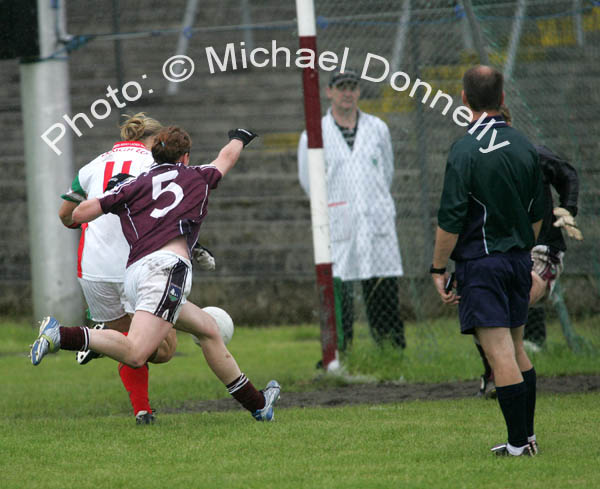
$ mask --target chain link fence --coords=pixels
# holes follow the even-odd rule
[[[250,125],[262,135],[215,193],[201,239],[217,255],[217,273],[197,279],[206,285],[197,293],[202,303],[235,303],[248,323],[317,321],[308,200],[298,181],[296,155],[298,139],[304,127],[301,69],[295,65],[297,42],[295,2],[245,0],[199,1],[188,25],[183,20],[191,2],[143,0],[67,2],[67,32],[73,35],[70,56],[72,113],[90,113],[90,106],[97,98],[106,98],[107,85],[121,89],[129,80],[138,82],[144,95],[102,120],[92,120],[94,127],[81,126],[82,137],[73,137],[77,166],[83,165],[115,143],[120,114],[144,110],[164,123],[182,124],[192,135],[194,162],[207,163],[226,140],[226,130],[237,125]],[[445,312],[433,292],[427,272],[431,260],[437,209],[449,145],[465,131],[452,121],[452,111],[459,106],[462,72],[479,61],[478,52],[483,48],[494,66],[511,72],[506,84],[507,103],[513,112],[514,124],[533,140],[563,154],[579,172],[581,184],[579,221],[586,240],[581,244],[568,243],[564,287],[569,310],[579,313],[599,313],[597,299],[600,285],[598,163],[597,118],[593,112],[600,99],[598,84],[599,70],[600,6],[594,1],[473,1],[474,13],[482,34],[480,46],[461,1],[387,0],[315,0],[319,52],[332,51],[340,58],[347,52],[346,66],[362,71],[369,53],[373,56],[366,74],[379,79],[387,62],[390,74],[402,70],[412,82],[404,92],[393,90],[389,76],[380,82],[361,81],[360,109],[381,118],[390,130],[393,152],[393,177],[390,190],[394,205],[398,247],[402,256],[403,277],[398,284],[402,319],[431,317]],[[7,90],[0,99],[0,122],[11,134],[2,168],[15,168],[23,156],[17,99],[16,62],[1,61]],[[26,289],[29,261],[7,236],[0,244],[2,282],[7,290],[16,279]],[[195,75],[172,92],[162,73],[163,64],[184,40],[185,54],[195,61]],[[222,61],[228,44],[233,44],[239,68],[210,73],[207,50],[210,46]],[[5,193],[0,206],[13,209],[12,221],[26,222],[23,192]],[[269,51],[256,57],[271,60],[265,67],[241,67],[242,49],[248,54],[257,47]],[[362,286],[354,287],[355,319],[367,322]],[[330,73],[320,71],[323,112],[330,105],[325,92]],[[291,49],[291,66],[285,67],[285,54],[276,55],[276,67],[270,56],[275,47]],[[24,307],[22,303],[4,301],[3,309]],[[13,178],[25,179],[22,171]]]
[[[394,149],[395,172],[392,190],[397,210],[397,227],[405,274],[402,291],[409,316],[425,317],[438,310],[426,272],[432,256],[433,235],[446,158],[451,143],[465,132],[442,113],[447,98],[434,105],[432,99],[439,90],[453,98],[449,114],[460,104],[462,73],[479,61],[482,50],[492,64],[506,74],[506,102],[513,113],[513,124],[537,144],[544,144],[569,160],[578,171],[581,183],[578,220],[587,239],[582,243],[569,241],[563,283],[568,303],[579,313],[586,312],[598,297],[598,167],[595,156],[598,146],[593,134],[598,131],[598,124],[592,112],[599,99],[598,79],[600,27],[598,23],[600,8],[595,2],[550,1],[473,2],[476,25],[470,24],[464,3],[443,1],[351,2],[317,0],[319,49],[340,52],[349,47],[348,64],[377,80],[383,72],[385,58],[392,74],[399,69],[411,78],[406,90],[399,92],[390,87],[389,76],[380,82],[362,82],[361,110],[380,116],[390,128]],[[369,52],[378,56],[377,62],[364,63]],[[418,84],[418,80],[428,83],[430,87]],[[403,76],[397,86],[408,79]]]

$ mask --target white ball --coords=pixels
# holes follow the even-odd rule
[[[229,314],[224,310],[220,308],[212,306],[209,306],[202,309],[214,318],[218,326],[221,335],[225,344],[229,343],[234,333],[234,326],[233,321]]]

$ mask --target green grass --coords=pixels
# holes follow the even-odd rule
[[[187,336],[179,336],[179,355],[166,365],[151,367],[151,398],[160,413],[156,426],[135,427],[126,395],[116,373],[116,363],[105,358],[83,367],[76,365],[73,354],[65,352],[45,358],[41,366],[33,368],[24,353],[36,334],[28,324],[7,321],[0,324],[4,340],[0,346],[0,488],[32,488],[345,488],[576,488],[593,487],[600,478],[600,433],[598,429],[600,393],[561,396],[539,395],[536,427],[543,454],[533,459],[496,459],[487,452],[490,446],[507,438],[501,414],[495,402],[474,399],[328,408],[278,409],[275,424],[256,423],[244,412],[165,414],[188,401],[228,397],[224,389],[208,369],[199,350]],[[368,375],[374,378],[413,381],[437,381],[478,378],[481,368],[471,340],[459,335],[455,321],[438,321],[407,326],[408,349],[402,355],[372,346],[365,327],[358,324],[354,351],[346,358],[350,373]],[[326,388],[328,381],[318,380],[314,365],[320,354],[317,327],[311,326],[268,328],[238,328],[230,347],[244,371],[258,387],[275,376],[287,392]],[[548,349],[535,356],[536,369],[541,376],[600,372],[599,354],[574,355],[568,349],[557,324],[549,327]],[[578,332],[600,348],[600,334],[593,318],[575,323]]]
[[[445,319],[421,323],[408,323],[406,330],[408,348],[404,351],[394,350],[391,346],[381,351],[370,340],[367,326],[359,324],[356,332],[357,340],[352,351],[344,359],[350,373],[371,375],[379,380],[403,380],[411,382],[436,382],[475,379],[483,372],[481,361],[473,343],[472,335],[460,335],[458,321]],[[530,355],[538,374],[548,376],[599,372],[600,330],[597,326],[597,318],[588,318],[574,324],[577,333],[586,339],[591,348],[580,354],[573,353],[568,347],[559,324],[553,321],[548,324],[546,346],[542,352]]]
[[[4,488],[145,488],[149,487],[260,488],[439,488],[443,487],[488,488],[522,487],[535,488],[591,488],[600,475],[598,463],[600,436],[594,426],[600,394],[555,397],[542,396],[539,401],[538,426],[542,455],[534,459],[497,459],[488,453],[488,446],[505,438],[501,416],[495,403],[473,399],[457,401],[419,402],[392,405],[315,409],[287,409],[278,411],[275,424],[259,424],[237,412],[202,414],[161,415],[159,423],[151,427],[135,427],[128,416],[90,416],[82,418],[52,417],[1,421],[0,466]]]

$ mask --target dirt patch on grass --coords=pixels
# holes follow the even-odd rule
[[[479,387],[479,381],[461,381],[434,384],[430,383],[375,383],[351,384],[339,387],[329,387],[318,390],[303,392],[286,392],[283,384],[281,398],[277,405],[279,408],[298,407],[329,407],[359,404],[372,404],[393,403],[418,400],[435,400],[469,398],[475,395]],[[561,394],[595,392],[600,391],[600,375],[574,375],[558,377],[538,378],[538,394]],[[166,409],[162,412],[209,412],[241,409],[238,403],[230,398],[217,400],[205,401],[188,401],[179,409]]]

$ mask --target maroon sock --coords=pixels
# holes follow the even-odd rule
[[[246,409],[252,413],[265,407],[265,399],[263,393],[257,390],[245,375],[242,373],[238,378],[226,386],[230,394]]]
[[[60,348],[64,350],[79,351],[83,351],[88,349],[89,341],[89,331],[87,327],[60,327]]]

